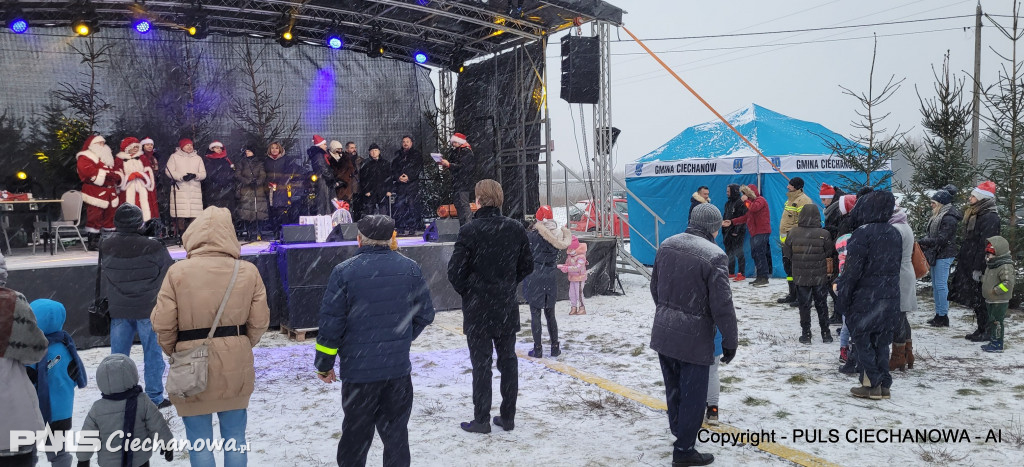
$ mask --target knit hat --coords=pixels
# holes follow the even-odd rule
[[[721,213],[717,207],[709,203],[703,203],[694,207],[690,213],[689,226],[696,226],[708,233],[714,233],[720,229],[723,219]]]
[[[124,203],[117,208],[114,215],[114,224],[117,232],[137,232],[144,223],[142,210],[139,207],[129,203]]]
[[[535,219],[538,221],[542,221],[552,219],[553,215],[551,207],[548,205],[543,205],[538,208],[535,215]]]
[[[370,215],[362,217],[358,222],[357,226],[359,233],[365,237],[372,240],[383,240],[381,241],[391,240],[395,229],[395,223],[390,217],[383,215]]]
[[[155,143],[153,139],[147,136],[139,142],[143,147],[147,144],[155,145]]]
[[[792,177],[794,178],[790,179],[789,184],[791,186],[796,190],[801,190],[803,189],[805,184],[802,178],[798,177]]]
[[[327,142],[322,136],[318,135],[313,135],[313,145],[318,146],[328,143]]]
[[[329,144],[329,151],[333,153],[337,152],[341,152],[343,150],[343,146],[342,143],[336,140],[332,140]]]
[[[183,148],[187,145],[192,145],[194,144],[192,140],[187,138],[183,138],[179,140],[178,145],[179,148]]]
[[[843,195],[840,199],[839,208],[840,212],[844,215],[849,214],[852,210],[856,203],[857,197],[856,195]]]
[[[568,246],[568,251],[574,251],[580,246],[580,242],[577,236],[572,236],[570,242]]]
[[[943,205],[951,204],[952,200],[952,196],[949,191],[943,189],[939,189],[931,196],[931,200],[935,201]]]
[[[90,135],[85,141],[81,150],[84,151],[90,150],[90,147],[94,144],[105,144],[105,139],[100,135]]]
[[[380,147],[375,143],[373,143],[369,146],[368,151],[371,151],[375,149],[380,150]]]
[[[224,147],[223,143],[219,141],[212,141],[208,147],[209,150],[213,150],[214,147],[219,147],[223,149]]]
[[[987,254],[996,255],[996,252],[994,247],[991,243],[987,243],[985,251]]]
[[[830,199],[834,198],[835,194],[835,188],[825,183],[822,183],[820,190],[820,199]]]
[[[120,150],[124,153],[128,147],[134,144],[139,144],[139,139],[130,136],[123,139],[120,144]]]
[[[974,189],[972,190],[971,195],[980,200],[983,199],[994,199],[996,192],[996,186],[994,182],[990,181],[985,181],[980,184]]]
[[[467,136],[461,133],[454,133],[450,138],[450,143],[453,143],[461,145],[467,143]]]

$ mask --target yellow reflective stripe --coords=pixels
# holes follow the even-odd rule
[[[315,347],[317,351],[324,353],[328,355],[334,356],[337,354],[338,350],[337,348],[332,348],[326,347],[320,344],[321,343],[316,343]]]
[[[1003,291],[1004,292],[1008,292],[1009,290],[1003,283],[999,283],[1001,284],[998,284],[999,289]]]
[[[800,212],[801,211],[803,206],[794,206],[786,205],[785,210],[789,211]]]
[[[791,276],[787,276],[787,281],[792,281],[795,279]]]

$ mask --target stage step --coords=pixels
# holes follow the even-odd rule
[[[314,337],[319,329],[317,328],[291,329],[286,326],[282,324],[280,327],[281,334],[285,334],[288,335],[289,339],[294,340],[298,342],[302,342],[306,339],[307,335],[310,337]]]
[[[620,273],[641,275],[642,276],[649,281],[652,278],[651,269],[636,260],[623,246],[622,240],[620,237],[617,247],[618,254],[616,260],[617,266],[616,271]]]

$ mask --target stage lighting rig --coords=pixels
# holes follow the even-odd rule
[[[413,53],[413,57],[416,63],[420,64],[424,64],[428,61],[429,57],[428,56],[425,52],[418,50]]]
[[[450,63],[448,69],[456,73],[462,73],[465,67],[464,65],[466,58],[466,54],[461,47],[457,47],[452,53]]]
[[[184,28],[187,34],[194,39],[201,40],[209,36],[209,22],[206,13],[201,10],[201,5],[197,4],[195,8],[186,14],[184,20]]]
[[[277,28],[277,41],[281,46],[286,48],[291,47],[296,43],[296,39],[294,31],[294,18],[290,15],[285,14],[283,17]]]
[[[374,29],[369,38],[366,53],[369,58],[378,58],[384,56],[384,45],[381,30],[379,27]]]
[[[29,23],[25,18],[21,9],[15,5],[7,8],[7,11],[5,15],[5,25],[13,32],[17,34],[24,34],[29,28]]]
[[[327,31],[325,35],[325,43],[329,48],[337,50],[343,48],[344,42],[342,35],[338,31],[336,23],[335,22]]]
[[[137,0],[130,8],[133,17],[132,28],[137,32],[141,34],[146,34],[152,30],[154,26],[144,6]]]
[[[76,12],[71,24],[71,28],[74,33],[79,36],[87,36],[95,33],[99,31],[98,23],[96,19],[95,8],[90,2],[86,1],[73,5],[71,8]]]

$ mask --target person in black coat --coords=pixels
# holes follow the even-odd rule
[[[419,180],[423,170],[424,162],[422,154],[413,147],[413,139],[409,136],[403,136],[402,141],[402,149],[396,151],[396,156],[392,162],[392,180],[396,197],[394,208],[394,215],[399,235],[415,235],[416,231],[422,229]]]
[[[853,224],[857,226],[848,242],[844,269],[837,281],[837,306],[846,319],[861,372],[861,385],[850,389],[855,397],[877,400],[889,397],[892,379],[889,373],[889,349],[895,329],[901,318],[900,301],[900,278],[902,254],[902,236],[889,222],[895,206],[895,196],[889,191],[871,191],[859,197],[851,214]]]
[[[722,228],[723,242],[728,260],[728,268],[729,276],[737,281],[745,280],[745,265],[744,242],[746,235],[746,227],[743,223]],[[747,211],[747,207],[741,199],[742,195],[739,184],[729,184],[727,188],[727,201],[722,214],[724,220],[730,220],[744,215]]]
[[[267,158],[264,163],[268,188],[268,194],[269,218],[275,238],[280,238],[281,224],[298,223],[299,212],[302,205],[293,206],[291,201],[303,198],[304,170],[298,157],[286,155],[281,144],[276,142],[270,144],[267,150]]]
[[[236,201],[236,185],[234,177],[234,163],[227,157],[223,144],[218,141],[213,141],[208,148],[212,151],[203,158],[207,177],[202,182],[202,193],[204,204],[204,208],[214,206],[226,208],[233,213]]]
[[[932,216],[926,225],[925,236],[919,239],[919,243],[931,269],[930,275],[932,280],[933,300],[935,307],[935,315],[927,324],[936,327],[949,327],[948,315],[949,303],[949,274],[952,263],[958,252],[956,241],[957,229],[963,216],[959,209],[952,202],[957,189],[951,185],[946,188],[938,190],[931,196]]]
[[[499,415],[493,419],[494,423],[507,431],[513,430],[518,388],[518,361],[515,351],[516,333],[521,329],[517,296],[517,287],[534,269],[533,257],[525,229],[521,223],[502,215],[503,192],[499,182],[486,179],[477,183],[475,189],[476,201],[480,206],[472,221],[461,227],[448,267],[448,277],[455,291],[461,295],[464,319],[463,329],[467,339],[472,367],[474,415],[473,421],[460,424],[468,432],[487,433],[491,431],[490,422],[492,367],[492,353],[497,352],[497,369],[501,374],[500,390],[502,398]]]
[[[449,140],[452,147],[448,159],[443,159],[438,163],[446,168],[450,168],[452,173],[453,201],[461,224],[465,225],[473,217],[470,205],[471,198],[479,173],[479,163],[465,135],[458,133],[454,133]]]
[[[364,161],[360,168],[359,177],[360,183],[361,215],[367,215],[378,214],[391,215],[390,198],[392,194],[392,187],[391,168],[389,163],[380,157],[380,147],[375,143],[370,145],[369,150],[370,158]]]
[[[1000,235],[1001,225],[995,202],[996,185],[992,182],[987,181],[980,184],[972,191],[964,217],[965,231],[962,244],[956,258],[956,267],[951,289],[951,299],[974,310],[977,329],[964,337],[973,342],[983,342],[988,340],[986,333],[988,314],[981,288],[981,279],[986,267],[985,249],[988,243],[987,238]]]
[[[143,236],[139,231],[143,224],[143,214],[140,208],[131,204],[122,204],[115,212],[115,232],[101,242],[100,247],[101,262],[100,267],[102,295],[107,298],[111,322],[110,338],[111,352],[129,355],[137,333],[144,351],[144,372],[145,390],[152,402],[162,408],[171,405],[164,397],[163,377],[164,363],[162,351],[150,322],[150,313],[156,305],[157,297],[168,269],[174,263],[165,246],[158,241]]]
[[[544,205],[539,208],[535,216],[536,222],[529,230],[527,235],[530,245],[534,263],[534,271],[523,281],[523,295],[531,309],[531,327],[535,349],[528,352],[531,357],[541,358],[543,354],[542,347],[542,332],[541,315],[542,311],[547,322],[551,347],[550,356],[555,357],[560,355],[560,349],[555,311],[555,307],[558,296],[558,283],[560,276],[557,266],[560,252],[568,247],[572,238],[571,232],[564,226],[560,228],[552,218],[551,206]]]
[[[841,208],[842,202],[842,197],[847,194],[839,188],[831,186],[823,182],[818,192],[824,208],[824,228],[829,234],[831,239],[835,241],[841,236],[840,231],[844,222],[848,217]],[[838,313],[834,308],[831,315],[828,319],[829,324],[841,324],[842,320]],[[838,265],[838,254],[834,253],[832,257],[833,265]],[[836,296],[831,287],[827,287],[828,293],[835,300]],[[829,279],[830,282],[834,280],[834,274],[830,274]]]
[[[364,217],[358,222],[360,248],[356,254],[333,269],[321,307],[314,365],[319,377],[324,382],[342,381],[342,433],[337,452],[338,466],[364,466],[376,426],[384,446],[384,465],[410,465],[410,456],[407,427],[413,405],[410,353],[410,345],[433,320],[435,312],[426,281],[418,264],[389,248],[395,222],[386,216],[373,215]],[[335,356],[340,361],[337,376],[334,370]]]
[[[308,161],[312,171],[312,175],[316,177],[316,180],[312,182],[312,188],[315,196],[312,207],[315,211],[315,215],[330,215],[334,212],[331,203],[332,194],[329,188],[334,186],[334,175],[329,163],[329,156],[327,150],[328,142],[322,137],[318,135],[313,135],[313,144],[307,151]]]

